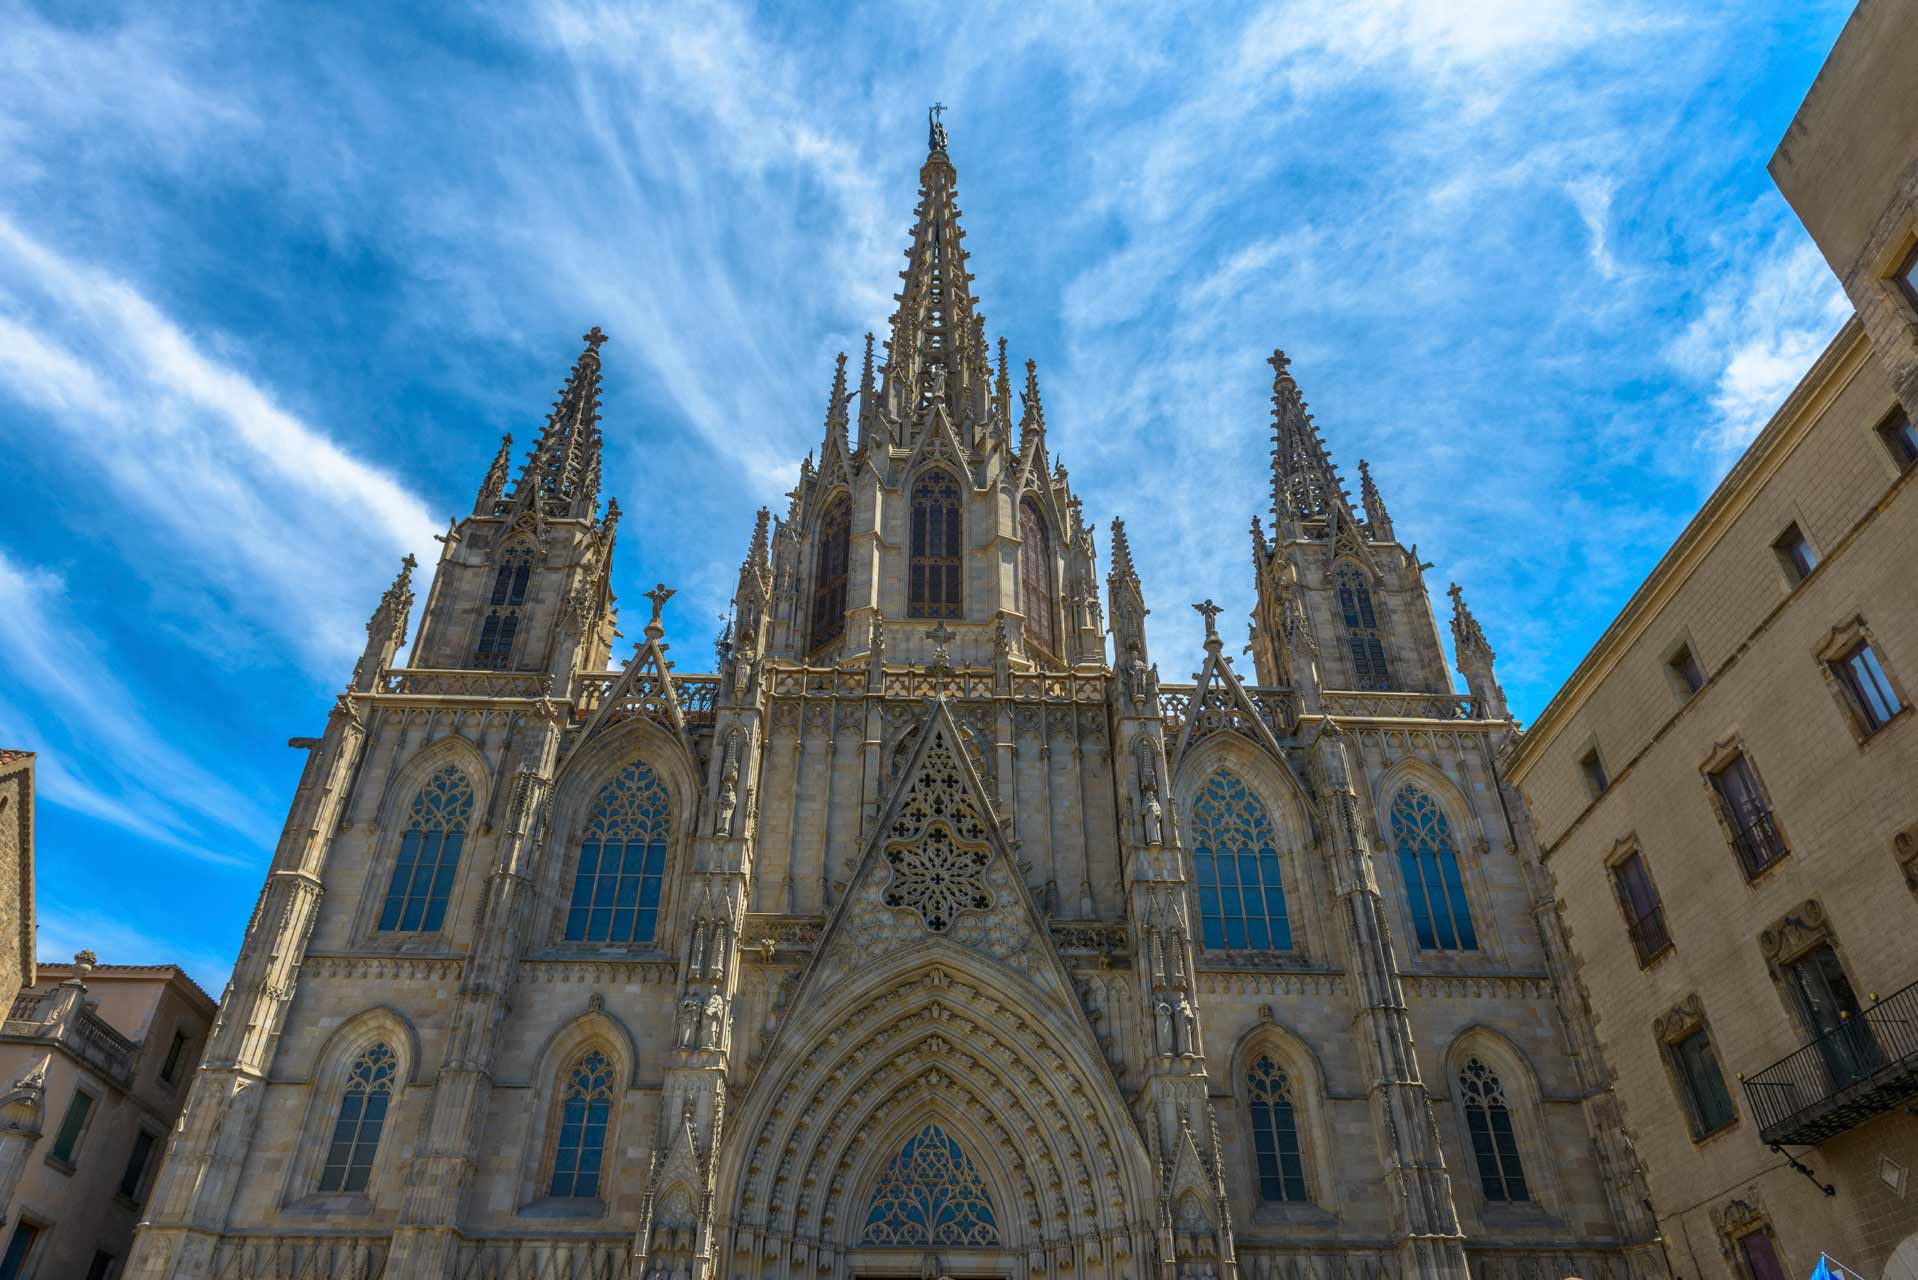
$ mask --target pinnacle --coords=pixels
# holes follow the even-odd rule
[[[1137,577],[1131,554],[1127,534],[1122,518],[1114,517],[1111,523],[1112,549],[1112,572],[1114,576]]]
[[[828,436],[836,432],[843,434],[848,422],[846,371],[847,356],[843,351],[837,354],[833,384],[830,392],[825,424]]]
[[[1025,388],[1021,395],[1023,412],[1020,423],[1022,452],[1028,445],[1028,438],[1032,436],[1043,437],[1044,429],[1043,409],[1036,372],[1036,361],[1027,359]]]

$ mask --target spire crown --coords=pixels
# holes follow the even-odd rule
[[[948,142],[947,131],[941,120],[941,116],[947,108],[941,103],[936,102],[929,108],[928,115],[929,132],[928,147],[929,153],[943,153],[947,150]]]

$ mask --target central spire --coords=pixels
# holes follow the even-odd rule
[[[601,367],[599,348],[608,339],[597,325],[582,338],[585,348],[574,366],[547,421],[509,496],[501,505],[501,513],[513,508],[536,507],[547,517],[593,518],[600,481],[601,434],[598,420]]]
[[[901,292],[895,295],[898,306],[891,321],[881,398],[887,415],[904,444],[913,439],[916,425],[939,404],[967,436],[974,390],[983,406],[987,401],[982,360],[970,358],[983,335],[982,318],[976,315],[956,198],[956,175],[948,154],[948,135],[940,117],[945,108],[937,103],[929,112],[929,153],[920,171],[920,189]]]

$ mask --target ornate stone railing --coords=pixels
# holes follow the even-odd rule
[[[1468,1265],[1474,1280],[1631,1280],[1631,1271],[1623,1255],[1619,1252],[1573,1249],[1532,1249],[1480,1248],[1467,1243],[1466,1249]]]
[[[1169,743],[1176,743],[1184,731],[1188,721],[1194,721],[1194,738],[1221,729],[1250,727],[1240,723],[1244,713],[1220,683],[1209,687],[1203,707],[1194,708],[1193,701],[1197,691],[1194,685],[1160,684],[1159,701],[1165,733]],[[1299,699],[1295,691],[1283,688],[1246,686],[1245,691],[1254,709],[1276,738],[1291,737],[1296,731],[1300,713]]]
[[[682,717],[689,726],[696,727],[712,723],[719,693],[720,677],[710,674],[683,674],[669,673],[674,694],[679,704]],[[588,720],[598,711],[621,677],[619,672],[582,673],[574,678],[572,693],[575,720]],[[658,696],[650,677],[630,691],[636,710],[648,699]]]
[[[416,668],[391,670],[386,674],[383,691],[387,693],[439,697],[519,698],[536,699],[552,691],[552,676],[549,672],[456,670]]]
[[[221,1239],[215,1246],[210,1273],[214,1280],[380,1280],[386,1271],[387,1241],[379,1237],[328,1236],[232,1236]]]
[[[1398,1280],[1400,1273],[1395,1260],[1389,1253],[1360,1250],[1325,1252],[1306,1247],[1289,1248],[1241,1245],[1236,1251],[1240,1275],[1246,1280]]]
[[[1119,957],[1130,954],[1130,938],[1128,926],[1122,922],[1090,921],[1055,921],[1049,923],[1049,929],[1055,945],[1062,953],[1083,953]]]
[[[996,673],[989,668],[971,668],[936,671],[927,667],[885,667],[875,691],[865,669],[819,668],[774,668],[769,674],[773,697],[859,697],[875,692],[887,698],[943,697],[956,700],[985,701],[1004,696],[1016,701],[1045,702],[1104,703],[1108,678],[1105,672],[1011,672],[1006,692],[1001,694]]]
[[[10,1037],[31,1038],[59,1044],[100,1075],[124,1087],[130,1084],[141,1044],[127,1038],[98,1016],[89,1005],[79,1003],[84,994],[64,985],[44,994],[18,996],[0,1033]]]
[[[1362,718],[1406,718],[1452,720],[1473,720],[1481,717],[1477,698],[1467,695],[1408,692],[1325,690],[1321,696],[1326,713],[1335,716]]]
[[[502,1239],[462,1241],[452,1270],[455,1280],[638,1280],[638,1271],[631,1254],[631,1235],[613,1238],[556,1240],[528,1239]]]

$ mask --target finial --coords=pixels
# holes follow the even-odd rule
[[[942,114],[947,108],[941,103],[935,102],[928,111],[929,131],[929,152],[945,152],[948,144],[947,133],[941,119]]]
[[[652,614],[645,628],[645,633],[649,639],[656,641],[664,634],[662,617],[665,604],[676,592],[660,583],[643,595],[652,603]]]
[[[1224,610],[1209,598],[1191,606],[1204,617],[1207,647],[1212,647],[1222,643],[1216,628],[1216,617]]]
[[[951,669],[950,643],[956,636],[943,619],[922,634],[934,644],[932,670],[945,671]]]
[[[847,355],[841,351],[836,358],[835,372],[830,394],[825,426],[830,435],[835,429],[843,431],[848,422],[847,405],[846,372]]]
[[[1021,437],[1020,448],[1024,450],[1028,433],[1036,433],[1043,437],[1044,429],[1043,411],[1036,371],[1036,361],[1027,359],[1025,389],[1021,392],[1022,414],[1020,423]]]
[[[762,506],[757,513],[754,531],[750,545],[748,561],[753,566],[762,570],[770,567],[769,544],[769,531],[770,513],[767,507]]]
[[[593,354],[597,355],[598,348],[608,340],[608,336],[603,331],[596,325],[583,336],[582,340]]]

